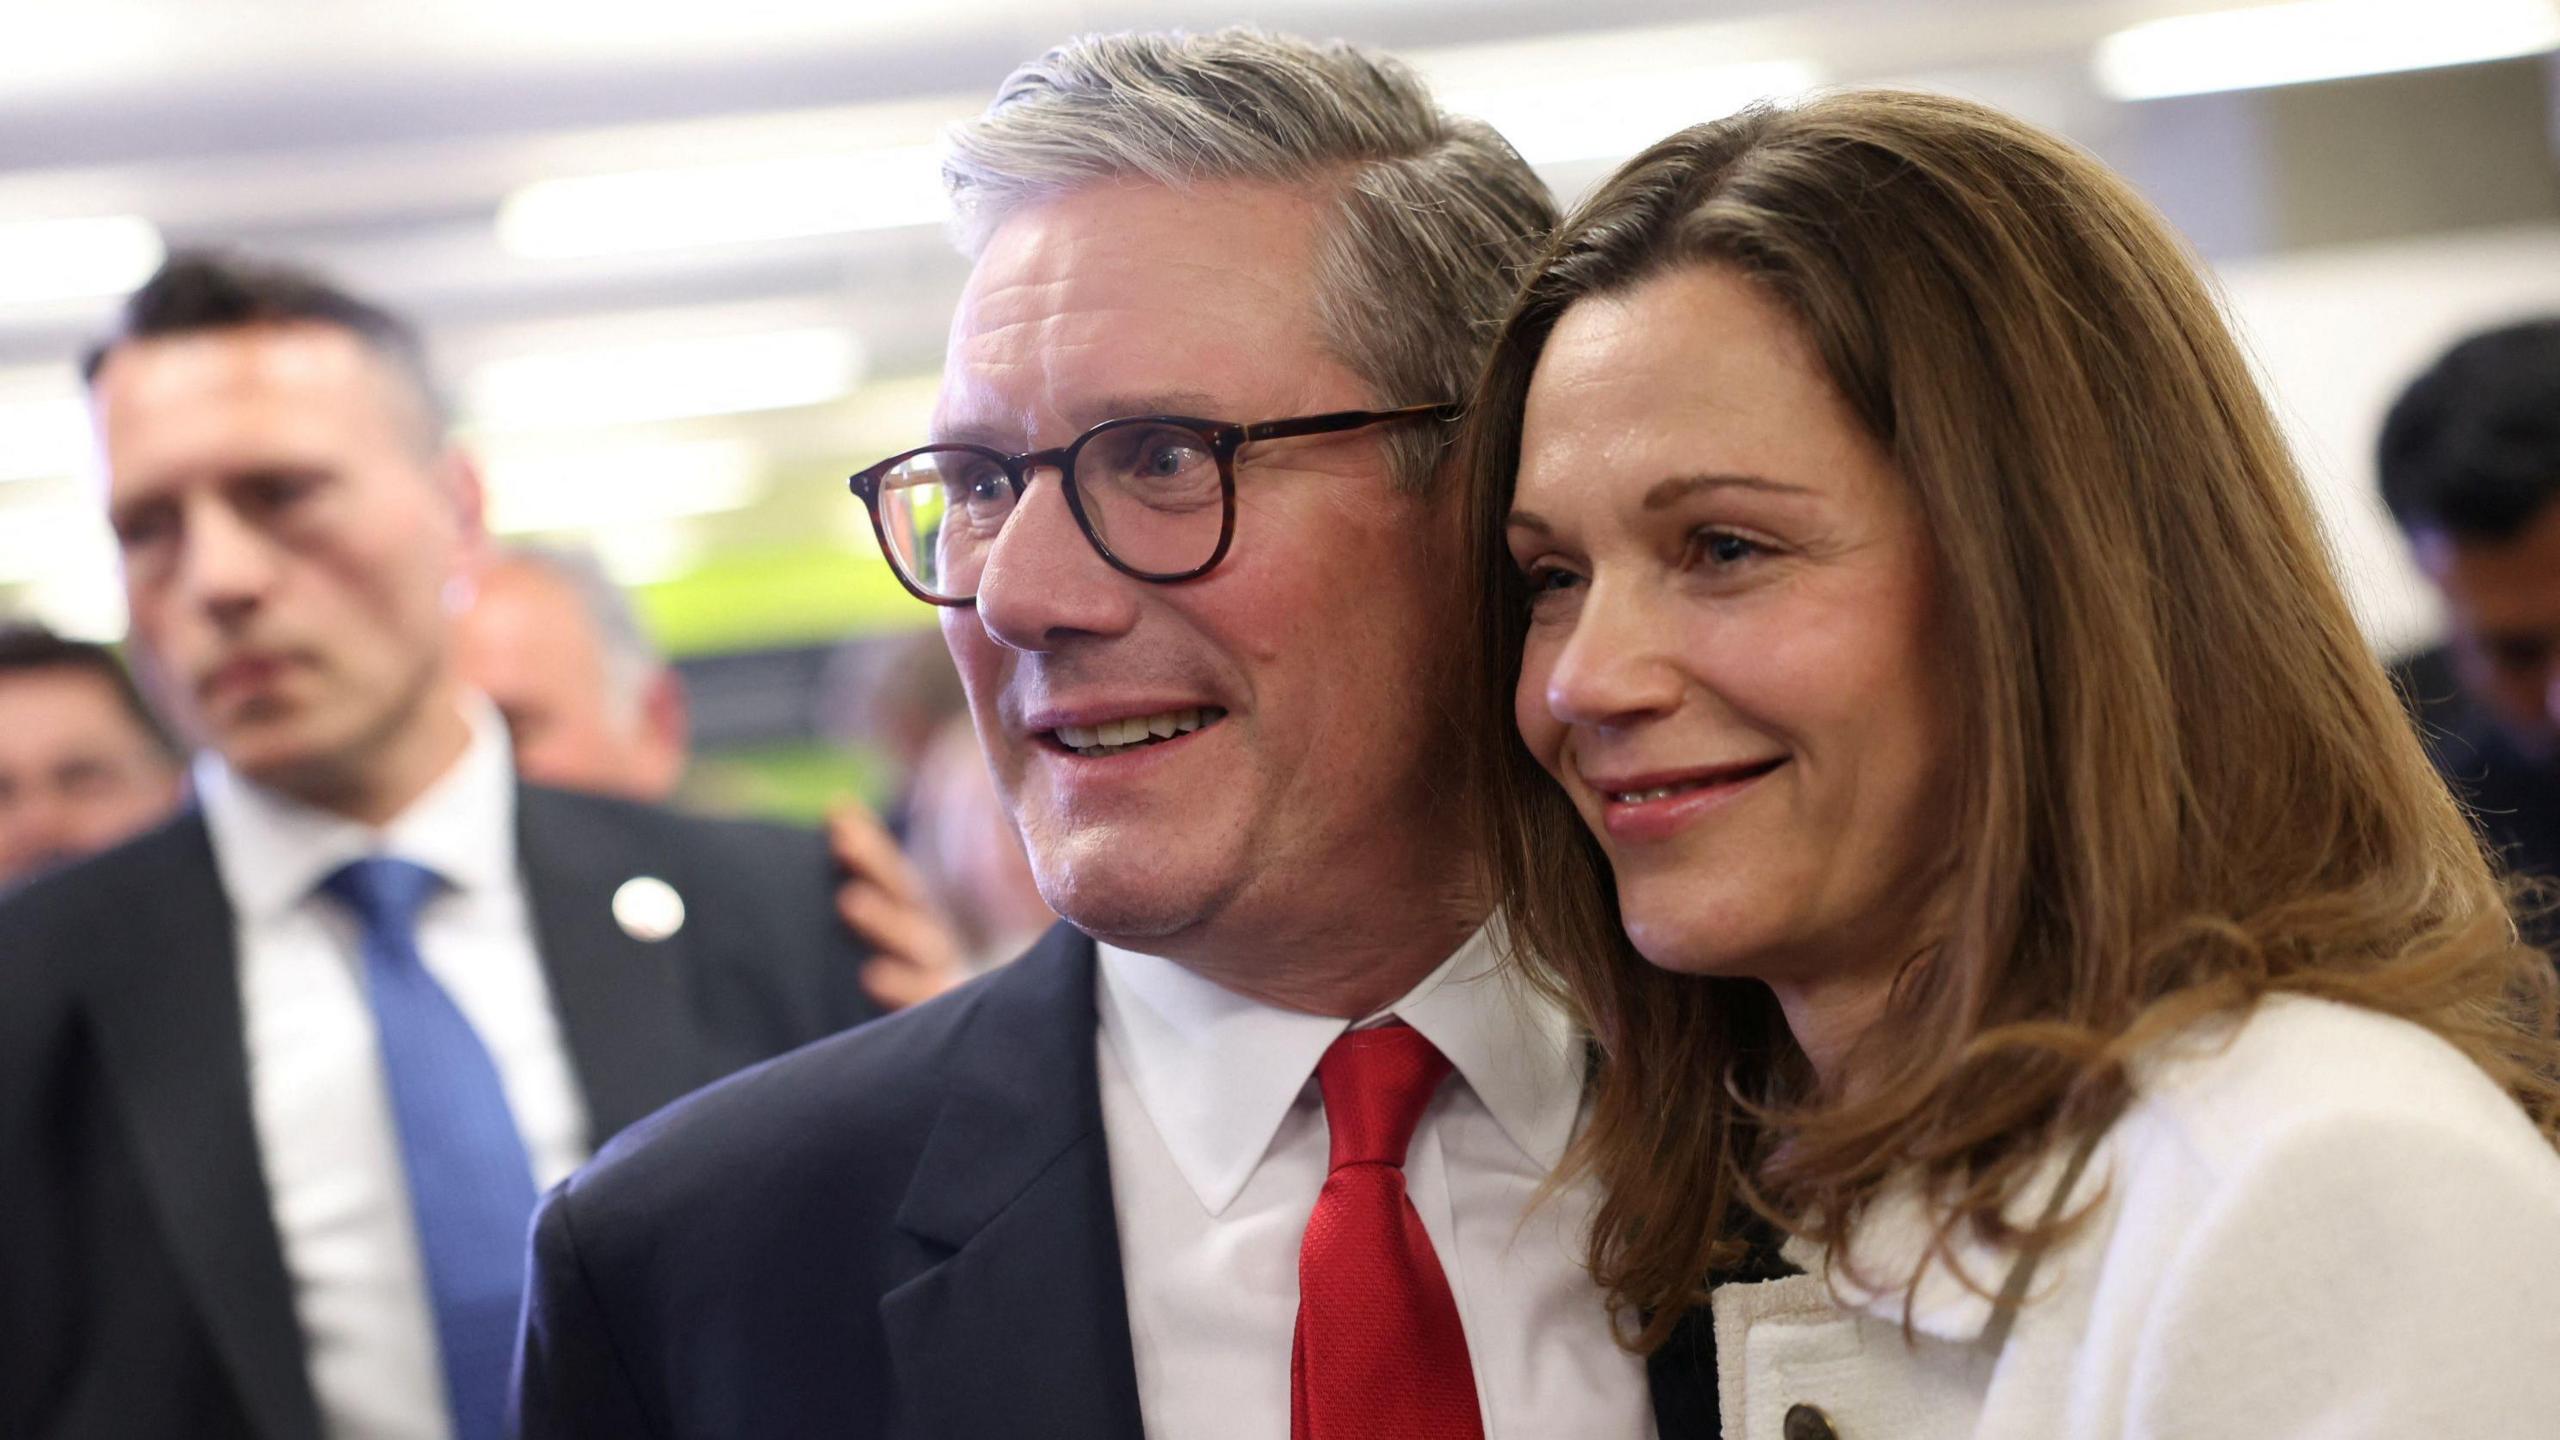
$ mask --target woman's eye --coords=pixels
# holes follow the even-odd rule
[[[1522,573],[1523,582],[1534,604],[1579,587],[1583,578],[1562,566],[1539,564],[1524,569]]]
[[[1730,568],[1765,553],[1765,547],[1746,537],[1729,531],[1709,530],[1699,532],[1691,538],[1691,546],[1695,556],[1715,568]]]

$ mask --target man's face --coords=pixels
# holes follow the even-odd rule
[[[1237,461],[1238,509],[1232,550],[1209,576],[1177,585],[1145,584],[1111,569],[1076,528],[1053,472],[1037,472],[987,559],[976,608],[945,610],[944,627],[1000,790],[1023,835],[1046,902],[1088,932],[1177,958],[1219,951],[1253,954],[1442,899],[1459,842],[1430,785],[1450,765],[1435,701],[1455,635],[1453,526],[1394,485],[1379,429],[1247,446]],[[1312,302],[1319,205],[1287,189],[1226,185],[1183,192],[1132,182],[1094,187],[1011,216],[985,246],[956,316],[934,436],[1016,452],[1064,444],[1099,421],[1138,413],[1246,422],[1447,397],[1375,394],[1322,345]],[[1057,731],[1197,712],[1208,724],[1154,743],[1070,749]]]
[[[109,513],[120,543],[132,629],[174,718],[251,780],[321,803],[351,788],[368,788],[430,719],[427,704],[447,682],[445,593],[478,533],[478,492],[467,466],[429,445],[417,407],[383,362],[347,331],[311,324],[249,328],[134,342],[111,352],[92,393],[108,471]]]
[[[660,672],[647,695],[616,694],[601,635],[577,594],[563,581],[528,564],[508,563],[492,567],[480,577],[457,629],[458,658],[463,679],[488,695],[506,719],[518,772],[535,783],[655,801],[672,794],[681,776],[686,745],[672,677]]]
[[[0,674],[0,886],[38,868],[104,849],[165,817],[180,798],[178,769],[126,709],[122,698],[105,678],[73,666],[52,666]]]
[[[2503,731],[2527,756],[2544,761],[2560,760],[2560,503],[2546,505],[2518,534],[2505,540],[2458,538],[2439,531],[2421,531],[2412,539],[2417,561],[2446,601],[2453,657],[2464,688],[2487,709]]]

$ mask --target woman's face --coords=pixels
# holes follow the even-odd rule
[[[1624,922],[1641,953],[1666,969],[1807,983],[1892,970],[1915,946],[1927,888],[1952,845],[1940,791],[1951,748],[1942,645],[1934,634],[1932,552],[1913,492],[1833,387],[1792,317],[1736,271],[1695,265],[1568,308],[1548,343],[1529,390],[1508,545],[1534,596],[1514,713],[1528,747],[1568,793],[1613,863]]]

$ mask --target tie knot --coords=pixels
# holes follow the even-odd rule
[[[352,861],[332,873],[322,882],[321,888],[349,908],[368,931],[414,935],[417,913],[442,884],[441,876],[423,866],[399,858],[378,856]]]
[[[1366,1162],[1402,1167],[1418,1119],[1452,1064],[1426,1037],[1399,1020],[1345,1033],[1326,1051],[1316,1070],[1330,1132],[1332,1170]]]

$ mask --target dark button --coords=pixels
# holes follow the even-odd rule
[[[1800,1403],[1791,1406],[1785,1415],[1783,1423],[1783,1440],[1838,1440],[1837,1433],[1824,1413],[1813,1405]]]

